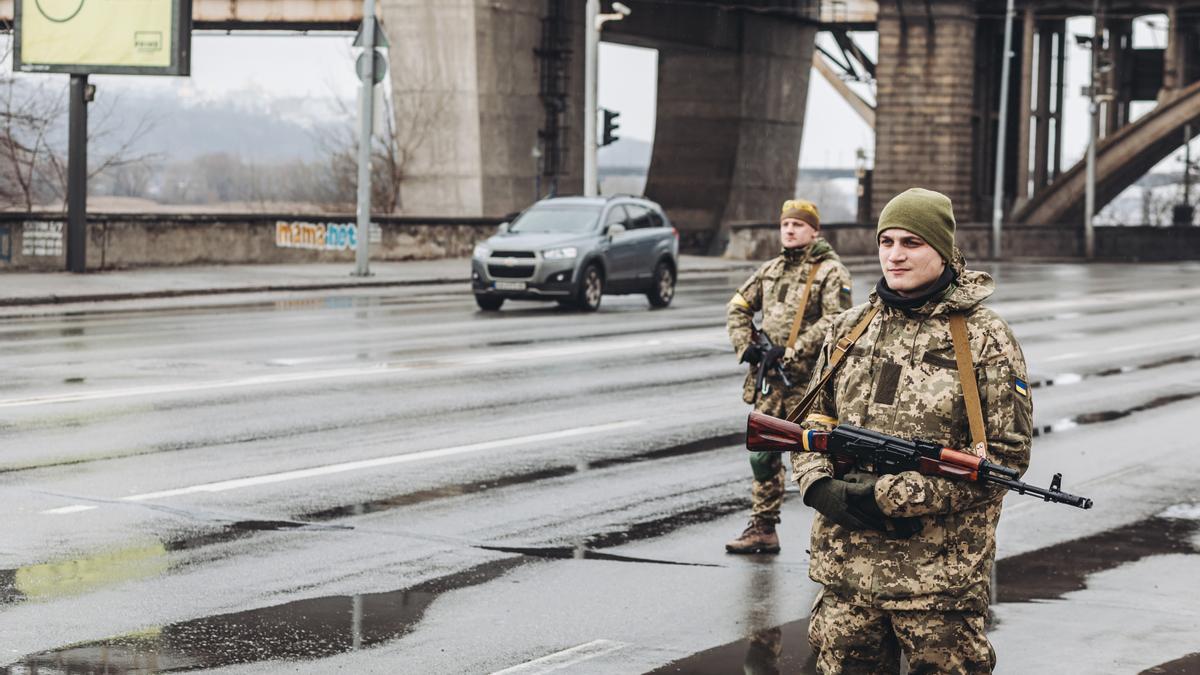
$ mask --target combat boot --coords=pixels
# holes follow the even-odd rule
[[[754,518],[738,538],[726,544],[726,551],[733,554],[778,553],[780,549],[779,539],[776,533],[774,523]]]

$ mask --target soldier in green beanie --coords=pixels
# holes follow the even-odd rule
[[[820,216],[816,205],[808,200],[785,200],[780,213],[780,234],[782,249],[780,255],[764,264],[742,285],[727,306],[727,330],[740,361],[750,364],[743,391],[743,400],[762,412],[780,417],[797,402],[807,384],[816,355],[833,316],[851,306],[850,275],[830,245],[820,235]],[[779,453],[754,453],[750,460],[753,478],[751,493],[752,509],[749,526],[738,537],[725,545],[728,553],[776,553],[781,549],[775,527],[779,520],[787,474]],[[759,311],[762,315],[761,329],[773,346],[764,353],[752,339],[752,321]],[[767,374],[762,387],[757,386],[756,373],[765,366]],[[792,385],[785,385],[780,370]]]
[[[826,372],[840,338],[858,334],[830,377],[813,378],[817,399],[808,411],[798,411],[804,428],[826,430],[841,422],[900,437],[925,439],[970,452],[1023,473],[1028,464],[1032,431],[1032,409],[1022,349],[1005,321],[982,303],[995,289],[990,275],[969,270],[954,243],[955,221],[950,200],[940,193],[914,188],[894,197],[881,212],[876,233],[882,276],[868,301],[834,318],[815,370]],[[996,532],[1004,491],[994,487],[907,472],[883,476],[865,472],[838,473],[825,454],[793,452],[793,475],[807,503],[817,511],[811,537],[810,577],[822,585],[810,619],[809,632],[820,673],[899,673],[901,652],[914,673],[990,673],[996,658],[985,632]]]

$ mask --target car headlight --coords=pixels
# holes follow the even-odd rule
[[[564,247],[562,248],[552,249],[543,251],[543,257],[547,259],[571,259],[577,256],[577,247]]]
[[[473,252],[473,257],[477,259],[486,259],[491,253],[490,249],[482,245],[475,245]]]

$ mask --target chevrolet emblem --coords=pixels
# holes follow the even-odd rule
[[[510,257],[504,259],[503,262],[504,265],[510,267],[514,266],[518,264],[515,258]]]

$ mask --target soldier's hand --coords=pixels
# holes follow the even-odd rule
[[[845,528],[856,530],[884,530],[883,516],[876,516],[866,511],[862,505],[867,501],[874,501],[874,483],[867,484],[832,478],[823,478],[810,486],[804,497],[804,502],[815,509],[829,520]]]
[[[772,346],[764,356],[765,362],[768,366],[777,366],[779,362],[786,350],[780,346]]]
[[[749,363],[753,365],[757,365],[762,360],[763,354],[760,346],[756,343],[750,343],[745,349],[742,354],[739,362]]]
[[[873,474],[859,472],[850,472],[844,476],[844,481],[860,487],[854,490],[855,496],[850,499],[852,509],[864,514],[868,520],[881,523],[881,529],[885,531],[890,538],[897,539],[909,538],[922,530],[923,524],[920,518],[889,518],[883,513],[874,497],[874,489],[879,477]]]

